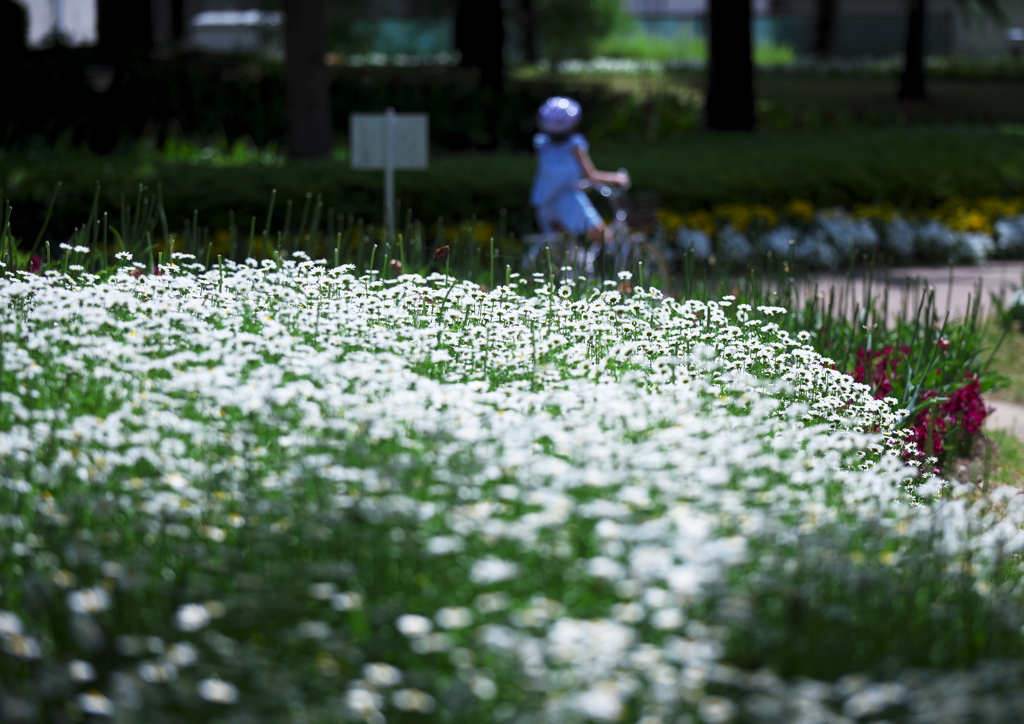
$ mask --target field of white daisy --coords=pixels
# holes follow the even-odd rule
[[[428,722],[1019,722],[1024,714],[1024,589],[1021,585],[1024,499],[1015,488],[980,490],[927,472],[900,427],[906,413],[844,373],[780,323],[786,309],[718,301],[679,301],[637,286],[624,296],[616,283],[511,283],[490,290],[440,274],[384,279],[296,255],[291,258],[205,267],[182,253],[158,275],[135,276],[129,263],[95,275],[77,267],[0,278],[0,721]]]

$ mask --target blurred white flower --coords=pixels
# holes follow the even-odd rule
[[[351,715],[365,722],[383,722],[384,719],[380,712],[384,699],[376,692],[359,685],[354,685],[345,693],[345,707]]]
[[[231,683],[217,678],[204,678],[197,683],[197,691],[200,697],[207,701],[218,704],[230,705],[236,703],[239,697],[239,693],[237,687]]]
[[[510,604],[509,596],[501,591],[483,593],[476,597],[474,604],[475,608],[482,613],[486,614],[498,612],[507,609]]]
[[[513,562],[495,558],[487,558],[474,563],[470,572],[470,578],[477,584],[486,585],[511,579],[519,575],[519,565]]]
[[[337,588],[335,584],[331,582],[317,582],[309,585],[309,595],[316,600],[326,600],[336,593]]]
[[[377,662],[364,665],[363,672],[363,678],[376,686],[383,687],[394,687],[402,682],[402,674],[400,670],[393,666],[382,662]]]
[[[177,667],[184,668],[195,664],[198,660],[198,651],[194,645],[188,642],[172,643],[167,649],[164,655],[168,662]]]
[[[650,620],[653,627],[660,630],[675,630],[680,628],[684,622],[684,616],[682,610],[677,607],[659,609],[653,613]]]
[[[299,623],[297,627],[297,631],[300,637],[317,640],[325,640],[331,636],[331,629],[329,625],[321,621],[307,619]]]
[[[735,719],[738,712],[738,707],[730,700],[721,696],[706,696],[700,700],[697,707],[698,713],[702,721],[708,724],[727,724]]]
[[[850,695],[843,705],[843,713],[854,719],[861,719],[881,713],[887,708],[904,702],[908,693],[906,687],[898,683],[884,683],[882,684],[871,684]]]
[[[17,634],[12,634],[3,638],[3,650],[18,658],[29,660],[37,659],[41,657],[42,651],[38,640],[32,636]]]
[[[111,604],[109,592],[105,588],[99,587],[94,587],[70,592],[67,596],[67,603],[70,610],[78,614],[93,614],[108,610]]]
[[[341,592],[330,596],[331,606],[338,611],[343,611],[357,609],[362,607],[362,596],[354,592]]]
[[[68,673],[72,680],[79,683],[84,683],[94,680],[96,676],[96,672],[94,666],[89,662],[79,659],[74,659],[68,663]]]
[[[82,712],[95,716],[112,716],[114,713],[114,705],[107,697],[98,690],[93,689],[79,694],[76,700]]]
[[[15,614],[9,611],[0,610],[0,636],[8,636],[21,634],[23,630],[23,626],[19,617]]]
[[[421,615],[411,614],[405,614],[396,619],[396,625],[400,633],[407,637],[412,638],[421,637],[430,633],[432,629],[432,625],[431,620]]]
[[[173,680],[177,678],[177,671],[175,667],[164,663],[153,661],[146,661],[139,664],[137,668],[137,672],[140,679],[148,683],[155,684],[165,683]]]
[[[498,691],[497,686],[493,680],[483,675],[476,675],[470,680],[469,685],[471,692],[478,698],[484,700],[491,700],[496,696]]]
[[[197,631],[203,628],[209,624],[212,618],[207,607],[203,604],[189,603],[179,607],[175,615],[175,622],[177,627],[181,630],[189,632]]]
[[[604,556],[600,556],[590,559],[587,563],[587,569],[589,574],[594,577],[614,581],[622,579],[625,575],[626,570],[624,566],[618,562],[610,558]]]
[[[599,686],[580,693],[576,699],[577,706],[584,715],[595,720],[605,722],[617,722],[621,720],[625,712],[624,704],[618,692],[612,686]]]
[[[469,626],[472,622],[472,614],[469,609],[462,607],[445,607],[436,611],[435,619],[441,628],[450,629],[460,629]]]
[[[465,543],[463,539],[456,536],[434,536],[427,541],[426,546],[426,550],[433,555],[440,555],[459,552],[464,549]]]
[[[433,697],[420,690],[407,688],[395,691],[392,695],[391,699],[394,706],[401,711],[408,711],[424,713],[431,713],[435,707],[435,703]]]

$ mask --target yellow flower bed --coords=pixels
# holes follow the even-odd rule
[[[680,212],[669,209],[659,209],[658,219],[670,236],[680,228],[689,228],[712,234],[727,223],[741,232],[759,224],[769,228],[777,226],[783,218],[798,223],[809,223],[820,210],[809,200],[794,199],[778,210],[762,204],[719,204],[708,210]],[[994,197],[967,199],[963,197],[952,197],[937,208],[919,210],[909,215],[927,219],[937,219],[953,230],[992,234],[995,222],[1001,218],[1024,215],[1024,198],[1007,199]],[[859,204],[849,209],[853,216],[860,219],[888,222],[902,214],[894,204],[884,202],[873,204]]]

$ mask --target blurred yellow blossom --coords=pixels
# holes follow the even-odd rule
[[[891,221],[898,215],[898,211],[894,205],[889,203],[881,203],[879,204],[857,204],[852,207],[851,212],[855,217],[863,219],[877,219],[883,221]]]
[[[815,213],[815,206],[809,201],[802,199],[793,199],[785,207],[784,212],[800,221],[810,221],[813,217]]]

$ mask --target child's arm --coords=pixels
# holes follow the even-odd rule
[[[595,184],[601,184],[616,185],[624,187],[629,186],[630,180],[628,174],[624,173],[600,171],[594,165],[589,155],[588,150],[579,146],[574,146],[572,150],[580,165],[587,180]]]

